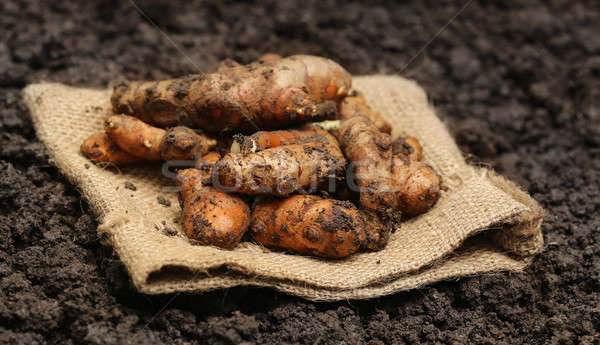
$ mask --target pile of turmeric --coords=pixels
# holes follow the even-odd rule
[[[403,219],[427,212],[440,197],[441,178],[430,165],[423,162],[423,149],[417,139],[409,136],[392,139],[392,126],[369,106],[363,95],[351,89],[351,75],[338,64],[326,58],[304,55],[284,57],[274,54],[267,54],[246,66],[229,59],[220,63],[212,73],[159,81],[136,81],[115,86],[111,99],[114,114],[105,120],[103,132],[92,134],[81,146],[82,154],[101,167],[137,164],[142,162],[189,161],[189,168],[178,170],[176,183],[180,188],[183,230],[192,243],[233,249],[245,238],[269,248],[325,258],[339,259],[361,251],[381,250],[385,247],[393,231]]]

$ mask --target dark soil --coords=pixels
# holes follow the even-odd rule
[[[442,343],[571,344],[600,342],[600,181],[600,4],[596,1],[474,1],[430,45],[420,50],[466,1],[347,3],[318,0],[226,4],[221,1],[139,1],[139,5],[169,38],[142,17],[129,1],[1,1],[0,9],[0,344],[361,344]],[[47,152],[37,139],[19,93],[26,84],[44,80],[99,87],[121,79],[162,78],[205,70],[227,56],[247,63],[264,52],[320,54],[336,59],[354,73],[399,73],[419,81],[473,163],[491,166],[519,183],[548,209],[544,226],[546,249],[523,274],[500,273],[445,282],[375,300],[313,303],[267,289],[238,288],[199,295],[148,296],[135,293],[119,260],[110,249],[101,245],[96,233],[97,222],[79,193],[48,161]]]

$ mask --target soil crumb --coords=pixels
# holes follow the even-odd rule
[[[162,205],[166,207],[170,207],[171,205],[171,201],[170,201],[162,196],[163,195],[159,195],[158,197],[157,195],[157,202]]]
[[[137,190],[137,187],[131,182],[127,181],[123,183],[125,188],[130,190],[135,191]]]

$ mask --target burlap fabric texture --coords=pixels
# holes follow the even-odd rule
[[[468,165],[445,127],[436,116],[423,90],[414,82],[399,77],[377,75],[356,77],[353,86],[364,93],[370,105],[392,123],[394,137],[409,134],[418,137],[424,148],[424,157],[442,176],[448,189],[430,212],[403,223],[395,232],[384,250],[372,253],[360,253],[343,260],[328,260],[267,250],[252,243],[243,243],[233,251],[191,244],[184,235],[178,222],[180,211],[176,193],[172,192],[173,180],[163,176],[160,164],[126,167],[119,170],[99,168],[79,153],[80,144],[92,133],[102,129],[103,120],[111,114],[110,97],[111,90],[84,89],[49,83],[30,85],[24,91],[24,99],[30,110],[38,137],[48,148],[52,161],[88,200],[100,223],[98,230],[114,248],[126,267],[134,284],[140,292],[154,294],[188,291],[198,292],[242,285],[265,286],[309,299],[326,301],[371,298],[414,288],[437,281],[492,271],[519,271],[525,268],[533,256],[542,250],[543,238],[540,228],[543,212],[533,199],[510,182],[488,170]],[[125,189],[125,182],[131,182],[137,190]],[[159,195],[170,202],[170,206],[158,202]]]

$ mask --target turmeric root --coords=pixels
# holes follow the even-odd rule
[[[178,174],[178,182],[181,188],[180,198],[182,202],[183,228],[188,237],[204,245],[212,245],[223,248],[230,249],[237,245],[246,231],[250,221],[250,210],[246,203],[239,197],[219,191],[210,185],[212,165],[221,157],[216,153],[211,153],[201,158],[196,168],[182,170]]]
[[[247,194],[269,194],[283,196],[302,189],[308,192],[323,188],[342,177],[345,169],[346,161],[338,146],[324,143],[307,143],[275,147],[251,154],[231,153],[224,156],[215,166],[213,173],[213,181],[219,181],[220,189]]]
[[[412,137],[399,138],[392,143],[390,137],[387,133],[379,132],[374,124],[366,114],[367,108],[362,107],[342,107],[340,127],[334,131],[347,158],[352,163],[360,195],[360,203],[363,208],[375,211],[381,216],[397,218],[398,214],[392,211],[399,211],[408,216],[412,216],[426,212],[433,206],[439,197],[441,179],[439,175],[429,166],[421,162],[422,156],[422,147],[416,138]]]
[[[136,118],[124,115],[117,115],[109,117],[105,122],[105,131],[112,141],[113,141],[120,147],[131,154],[146,160],[191,160],[198,156],[205,154],[215,147],[217,141],[204,135],[199,134],[192,130],[182,126],[171,128],[167,130],[151,126]]]
[[[422,162],[422,147],[416,138],[412,137],[398,138],[393,145],[393,157],[392,172],[393,184],[399,209],[407,216],[415,216],[426,212],[439,200],[441,185],[441,177],[436,173],[432,167]]]
[[[393,216],[393,210],[397,210],[397,203],[393,192],[391,168],[392,164],[392,156],[391,137],[386,133],[380,132],[366,116],[354,116],[340,122],[339,130],[334,131],[337,137],[341,147],[352,166],[360,197],[360,203],[362,207],[377,212],[381,215]]]
[[[390,134],[392,129],[390,123],[381,117],[381,115],[373,110],[367,103],[363,95],[357,91],[353,91],[351,94],[344,98],[340,105],[339,118],[341,120],[346,120],[355,116],[366,116],[372,123],[376,127],[382,132]]]
[[[111,99],[114,112],[135,116],[147,123],[161,127],[185,125],[210,131],[246,131],[273,128],[291,124],[328,119],[336,115],[338,102],[345,97],[351,86],[351,76],[340,66],[331,60],[319,57],[304,55],[298,55],[262,63],[255,63],[244,66],[224,69],[219,72],[205,75],[192,75],[176,79],[152,82],[133,82],[115,87]]]
[[[434,171],[432,167],[422,162],[416,161],[412,161],[397,157],[394,157],[392,170],[394,187],[399,209],[407,216],[415,216],[427,212],[437,201],[440,195],[441,177]]]
[[[362,220],[355,206],[350,202],[331,199],[325,199],[311,195],[295,195],[285,199],[271,199],[257,202],[253,210],[250,234],[255,241],[267,247],[274,248],[287,249],[298,253],[314,255],[329,258],[341,258],[352,254],[360,249],[365,240]]]
[[[382,250],[387,243],[393,227],[401,218],[401,212],[397,212],[399,206],[392,179],[393,179],[391,167],[392,161],[392,151],[391,138],[388,134],[378,130],[368,117],[359,113],[340,121],[339,128],[334,131],[346,156],[351,163],[356,178],[347,182],[355,182],[359,193],[360,214],[363,221],[366,238],[362,248],[368,250]],[[350,185],[350,189],[357,190]]]
[[[93,134],[83,142],[80,148],[82,154],[93,162],[100,165],[110,165],[119,166],[127,164],[139,162],[143,160],[123,150],[113,142],[110,139],[104,132],[98,132]]]
[[[304,144],[313,142],[330,143],[328,144],[338,145],[336,139],[326,131],[317,126],[311,124],[307,124],[298,129],[270,131],[260,131],[248,136],[240,135],[235,135],[231,148],[231,152],[252,153],[262,151],[266,149],[281,146],[296,144]]]
[[[161,160],[159,147],[166,130],[153,127],[133,117],[121,115],[110,116],[105,122],[104,127],[105,131],[111,140],[124,150],[138,157],[148,160]]]

